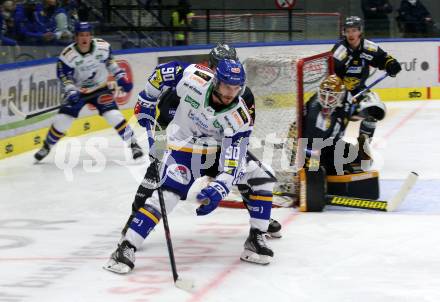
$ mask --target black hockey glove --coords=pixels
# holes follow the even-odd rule
[[[393,59],[391,59],[386,63],[385,68],[386,72],[392,77],[395,77],[402,69],[400,64],[397,60]]]

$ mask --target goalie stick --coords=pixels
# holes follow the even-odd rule
[[[28,119],[45,114],[46,113],[54,111],[59,109],[63,106],[65,105],[65,100],[63,100],[63,103],[59,105],[49,108],[45,109],[41,111],[29,114],[27,114],[19,110],[15,104],[16,103],[10,102],[9,101],[8,106],[11,111],[16,115],[21,118],[25,120]],[[91,99],[99,94],[108,92],[113,94],[115,90],[108,89],[107,91],[92,92],[92,93],[83,97],[82,96],[82,100],[86,101]]]
[[[311,174],[305,179],[300,175],[304,182],[305,189],[304,190],[304,197],[300,196],[301,210],[304,211],[321,212],[326,205],[372,210],[377,211],[391,212],[396,210],[406,197],[418,179],[418,174],[411,171],[397,193],[388,201],[363,198],[359,198],[348,196],[332,195],[326,194],[323,186],[323,182],[319,174]],[[304,174],[306,172],[300,172]]]
[[[337,206],[355,208],[366,209],[370,210],[391,212],[396,210],[406,197],[418,179],[418,174],[415,172],[410,172],[400,189],[389,201],[368,199],[359,198],[344,196],[324,194],[324,196],[316,196],[315,194],[311,194],[312,196],[324,201],[324,203],[321,208],[321,211],[325,205]],[[276,179],[274,175],[264,167],[264,166],[249,150],[247,155],[259,165],[271,178]],[[273,195],[293,197],[298,197],[297,194],[284,192],[273,192]],[[388,75],[386,74],[382,79]],[[309,197],[309,194],[305,195]]]

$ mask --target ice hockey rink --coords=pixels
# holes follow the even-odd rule
[[[196,204],[190,201],[181,202],[169,216],[170,225],[179,274],[184,279],[194,281],[195,287],[190,293],[177,288],[173,284],[162,223],[157,227],[137,254],[136,269],[130,275],[117,275],[101,269],[118,242],[120,230],[129,214],[134,194],[147,166],[127,159],[131,155],[111,129],[76,138],[64,139],[41,164],[33,165],[33,152],[0,161],[0,301],[85,301],[89,302],[204,301],[226,301],[365,302],[440,301],[440,171],[440,101],[387,102],[389,111],[385,120],[379,124],[376,134],[375,152],[381,175],[381,199],[388,199],[396,192],[409,172],[416,171],[420,177],[415,187],[396,211],[388,213],[327,207],[323,213],[299,213],[291,208],[274,209],[272,216],[282,223],[283,238],[268,241],[275,254],[273,262],[265,267],[238,260],[249,230],[246,210],[220,208],[204,218],[195,216]]]

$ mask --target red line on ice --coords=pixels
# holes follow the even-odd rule
[[[192,296],[187,302],[195,302],[200,301],[211,291],[216,288],[220,286],[222,282],[224,282],[226,278],[236,270],[241,262],[242,260],[238,259],[232,263],[216,276],[206,285],[199,290],[195,292]],[[282,226],[285,227],[289,224],[298,216],[299,212],[294,212],[287,217],[282,223]]]

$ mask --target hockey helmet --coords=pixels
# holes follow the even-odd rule
[[[341,105],[344,96],[346,92],[345,85],[344,87],[343,82],[337,75],[328,75],[321,83],[318,92],[318,99],[325,113],[331,112],[335,108]]]
[[[212,48],[209,54],[209,58],[208,65],[211,68],[215,68],[218,64],[219,60],[224,59],[238,60],[236,51],[234,47],[230,46],[227,44],[221,43],[217,43],[216,47]]]
[[[77,34],[81,32],[92,32],[92,25],[88,22],[77,22],[75,25],[75,34]]]
[[[222,59],[218,61],[215,74],[217,82],[222,82],[226,84],[244,86],[245,81],[246,77],[243,65],[237,60],[227,59]]]
[[[359,30],[359,31],[363,32],[364,28],[364,24],[362,19],[360,17],[356,16],[350,16],[345,19],[343,27],[344,33],[347,28],[358,28]]]

